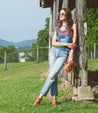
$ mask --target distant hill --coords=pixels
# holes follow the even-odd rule
[[[28,46],[32,46],[32,43],[36,43],[37,39],[27,40],[19,42],[11,42],[1,39],[0,40],[0,46],[4,46],[7,47],[9,45],[14,45],[16,47],[21,47]]]

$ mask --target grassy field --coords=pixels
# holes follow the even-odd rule
[[[88,60],[88,70],[90,70],[94,71],[98,70],[98,59],[94,59],[92,60]]]
[[[98,113],[98,103],[88,104],[81,102],[83,101],[77,102],[71,100],[72,92],[72,87],[70,86],[66,88],[63,84],[63,89],[60,87],[63,83],[61,78],[60,77],[58,81],[59,87],[59,93],[58,100],[58,104],[57,106],[53,106],[51,103],[51,98],[49,92],[47,96],[43,98],[40,105],[33,107],[32,106],[32,105],[36,99],[36,98],[39,94],[39,92],[41,89],[45,81],[47,75],[48,69],[48,62],[43,62],[39,63],[33,62],[28,62],[24,63],[8,63],[7,65],[8,69],[7,71],[3,71],[4,67],[3,64],[0,64],[0,113]],[[90,65],[89,67],[90,71],[92,68]],[[96,66],[98,66],[97,64]]]

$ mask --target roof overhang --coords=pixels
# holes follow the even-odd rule
[[[53,3],[53,0],[40,0],[40,7],[45,8],[52,7]]]
[[[53,0],[40,0],[40,7],[45,8],[52,7],[53,3]],[[87,8],[98,8],[98,0],[87,0]],[[69,0],[68,7],[69,8],[72,10],[75,8],[75,0]],[[61,0],[61,1],[62,1],[63,0]]]

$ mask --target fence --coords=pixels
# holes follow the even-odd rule
[[[98,44],[97,46],[95,42],[88,50],[87,52],[88,56],[88,59],[98,59]]]
[[[41,57],[43,58],[41,59],[48,60],[48,47],[39,47],[39,45],[37,45],[37,48],[34,48],[23,51],[17,52],[15,52],[7,54],[5,50],[4,57],[4,70],[7,70],[7,57],[13,55],[25,52],[26,54],[26,52],[30,52],[31,50],[32,56],[32,57],[35,61],[35,58],[38,63],[39,61],[41,56],[40,55],[42,52],[44,56],[45,57]],[[44,55],[44,53],[45,53],[45,54]],[[35,55],[36,55],[36,56],[35,57]]]
[[[50,47],[39,47],[39,45],[37,45],[37,48],[33,48],[28,50],[17,52],[6,54],[6,51],[4,54],[4,70],[7,70],[7,57],[13,55],[25,52],[25,53],[28,52],[29,52],[29,55],[31,50],[32,55],[31,56],[33,61],[37,60],[35,61],[39,62],[39,60],[48,60],[48,48]],[[90,59],[94,59],[98,58],[98,45],[97,45],[94,43],[93,49],[89,49],[87,52],[89,60]]]

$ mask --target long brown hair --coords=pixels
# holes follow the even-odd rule
[[[73,31],[72,27],[73,23],[71,11],[69,8],[63,8],[59,11],[63,10],[64,10],[64,11],[66,15],[65,14],[66,19],[67,29],[71,38],[73,35]],[[59,30],[62,25],[62,22],[59,18],[58,16],[58,26]]]

